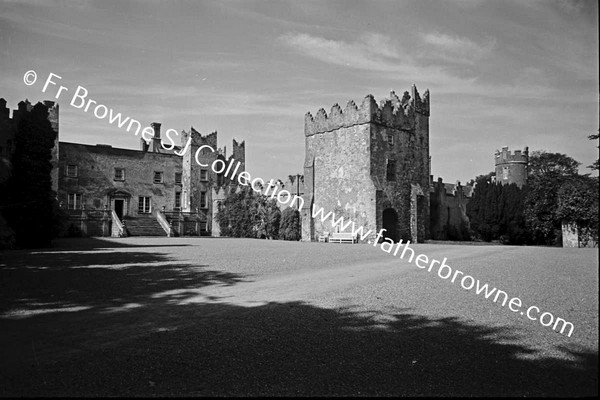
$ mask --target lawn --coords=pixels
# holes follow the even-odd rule
[[[373,246],[213,238],[125,238],[60,240],[51,249],[0,252],[0,396],[104,395],[108,396],[333,395],[497,395],[528,396],[597,394],[598,338],[598,250],[592,249],[441,244],[411,244],[416,252],[434,258],[522,300],[525,307],[533,305],[573,323],[574,331],[570,338],[448,281]]]

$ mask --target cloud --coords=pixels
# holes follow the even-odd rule
[[[421,34],[421,39],[426,46],[426,56],[456,63],[463,64],[472,64],[491,55],[497,45],[495,39],[488,39],[483,43],[479,44],[467,38],[463,37],[436,32]]]
[[[367,33],[360,36],[358,40],[350,42],[331,40],[303,33],[288,33],[278,37],[281,43],[305,55],[327,63],[346,66],[353,68],[377,71],[393,71],[399,69],[398,61],[400,57],[400,52],[389,36],[373,33]]]

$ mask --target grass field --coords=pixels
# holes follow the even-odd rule
[[[169,396],[238,395],[454,395],[569,396],[598,394],[598,249],[585,249],[442,244],[412,244],[416,252],[438,260],[446,258],[448,265],[523,300],[524,308],[534,305],[574,324],[571,338],[542,325],[414,265],[368,245],[344,245],[239,239],[183,238],[61,239],[52,249],[33,251],[7,251],[0,254],[0,396],[117,395]]]

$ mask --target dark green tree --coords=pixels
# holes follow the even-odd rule
[[[502,185],[492,180],[492,174],[477,176],[473,195],[467,206],[467,215],[470,221],[471,229],[475,237],[485,241],[500,240],[504,243],[515,244],[522,244],[526,242],[527,238],[523,213],[526,188],[521,189],[516,184]]]
[[[300,213],[295,207],[289,207],[283,211],[281,221],[279,232],[280,238],[284,240],[288,240],[297,241],[301,239],[301,224]]]
[[[39,102],[30,112],[24,114],[18,123],[15,141],[15,151],[12,157],[12,170],[10,178],[6,181],[3,189],[2,212],[6,221],[15,233],[17,246],[30,248],[48,246],[53,238],[60,234],[60,221],[59,209],[56,200],[56,193],[52,190],[51,165],[52,150],[57,136],[48,119],[48,108]]]
[[[593,170],[599,171],[600,170],[599,159],[596,159],[594,163],[591,165],[587,167],[590,168]],[[588,138],[590,140],[599,140],[600,136],[600,134],[591,134],[593,135],[589,135]],[[596,147],[600,149],[600,145]]]
[[[565,154],[557,153],[550,153],[543,151],[536,151],[531,154],[528,181],[529,189],[525,204],[524,212],[526,224],[531,236],[533,243],[538,244],[560,246],[562,242],[562,218],[557,214],[558,206],[558,194],[561,186],[570,180],[577,179],[578,175],[577,167],[581,164]]]
[[[217,218],[223,236],[236,237],[278,239],[279,225],[281,214],[275,199],[270,199],[257,193],[249,187],[243,185],[238,191],[228,194],[225,200],[221,202],[218,207]]]
[[[558,201],[556,213],[558,219],[570,223],[575,223],[581,233],[581,237],[585,240],[591,237],[597,242],[598,240],[598,222],[599,202],[598,198],[599,190],[599,183],[598,179],[587,176],[580,175],[565,182],[560,188],[557,195]]]

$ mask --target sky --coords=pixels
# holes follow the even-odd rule
[[[504,147],[565,153],[582,163],[580,174],[598,157],[597,143],[586,139],[599,129],[598,4],[596,0],[543,0],[251,1],[14,1],[0,0],[0,94],[14,110],[20,100],[57,100],[60,106],[60,140],[90,144],[102,143],[125,148],[139,148],[139,137],[87,112],[69,104],[78,86],[88,90],[88,97],[147,126],[152,122],[162,122],[162,131],[194,128],[204,134],[218,131],[219,146],[226,146],[230,156],[232,138],[246,141],[246,170],[253,176],[276,179],[303,172],[304,152],[304,114],[324,108],[328,113],[335,102],[344,107],[350,99],[358,104],[370,93],[379,102],[393,90],[400,95],[415,84],[421,94],[429,88],[431,103],[430,128],[431,173],[447,182],[466,181],[493,170],[493,152]],[[58,85],[41,92],[50,72],[59,76]],[[31,69],[37,73],[37,81],[29,86],[24,83],[24,74]],[[60,84],[69,89],[55,99]]]

